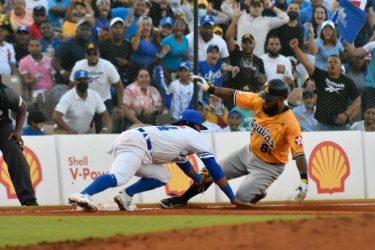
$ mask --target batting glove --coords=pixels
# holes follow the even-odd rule
[[[198,75],[193,75],[191,76],[191,80],[192,80],[194,84],[198,85],[204,92],[207,92],[210,86],[204,78]]]
[[[299,185],[296,190],[298,193],[295,198],[295,200],[300,201],[298,202],[302,202],[306,197],[308,190],[308,180],[306,179],[301,179],[301,181]]]

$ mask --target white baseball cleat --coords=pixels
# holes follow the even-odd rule
[[[137,208],[137,206],[133,204],[132,203],[132,197],[131,197],[124,191],[119,191],[119,192],[114,198],[115,203],[117,204],[120,210],[133,211],[135,211]]]
[[[97,208],[93,201],[91,200],[90,196],[86,194],[77,193],[72,195],[68,197],[69,204],[75,204],[81,207],[85,210],[89,212],[97,211]]]

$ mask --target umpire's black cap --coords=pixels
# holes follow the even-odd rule
[[[282,97],[287,97],[288,95],[288,86],[286,82],[280,79],[274,79],[265,83],[264,88],[263,86],[263,91],[259,94],[263,99],[268,100],[274,100],[278,99]]]

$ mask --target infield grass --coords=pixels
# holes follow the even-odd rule
[[[0,247],[13,246],[22,246],[44,242],[53,242],[71,240],[77,240],[92,237],[106,237],[118,234],[126,235],[175,229],[192,228],[228,224],[236,224],[250,222],[261,222],[275,220],[294,220],[299,219],[314,218],[314,216],[298,215],[264,215],[260,216],[248,215],[244,216],[228,215],[197,215],[191,216],[187,215],[149,216],[114,216],[107,215],[103,216],[6,216],[0,216]]]

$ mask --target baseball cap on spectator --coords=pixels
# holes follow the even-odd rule
[[[242,37],[242,42],[247,41],[245,40],[250,40],[251,42],[255,42],[255,40],[253,36],[249,33],[245,33]]]
[[[110,26],[111,28],[114,24],[119,22],[123,24],[124,26],[125,24],[125,23],[122,18],[118,17],[113,18],[110,22]]]
[[[190,64],[187,62],[183,62],[180,64],[180,68],[179,66],[180,69],[183,68],[189,71],[191,70]]]
[[[250,4],[250,6],[256,7],[261,6],[263,6],[263,2],[259,0],[252,0]]]
[[[323,22],[322,25],[322,29],[321,29],[322,31],[325,27],[329,26],[334,29],[335,29],[335,25],[331,20],[327,20]]]
[[[76,24],[76,28],[77,30],[80,26],[85,25],[89,25],[87,26],[91,27],[91,23],[86,19],[83,19],[79,20]]]
[[[171,17],[163,17],[160,21],[160,25],[163,27],[167,25],[171,25],[169,26],[173,27],[174,21]]]
[[[215,49],[219,52],[220,51],[218,46],[214,44],[210,44],[212,45],[209,45],[207,49],[207,53],[211,52],[214,48]]]
[[[46,8],[42,5],[37,5],[37,6],[33,8],[33,15],[38,16],[46,16],[47,12],[46,13]]]
[[[215,34],[223,36],[223,29],[219,26],[215,26],[213,31]]]
[[[29,27],[24,25],[20,25],[19,27],[18,25],[17,32],[18,33],[29,33],[30,32]]]
[[[228,113],[228,117],[230,117],[234,115],[238,115],[242,120],[242,114],[237,110],[233,109]]]
[[[315,93],[314,89],[308,88],[307,88],[303,90],[303,98],[309,97],[313,97],[315,94]]]
[[[98,50],[98,46],[94,43],[89,43],[86,48],[86,51],[87,53],[91,51],[95,51],[96,52]]]
[[[204,15],[206,16],[202,16],[200,19],[200,25],[209,24],[213,26],[214,24],[214,20],[213,16],[209,15]]]
[[[153,23],[151,17],[147,16],[142,16],[140,17],[138,22],[146,23],[150,23],[152,26]]]
[[[198,6],[203,5],[207,8],[208,6],[208,1],[206,0],[198,0]]]
[[[85,79],[89,79],[89,72],[85,70],[79,70],[75,72],[74,76],[74,80]]]

